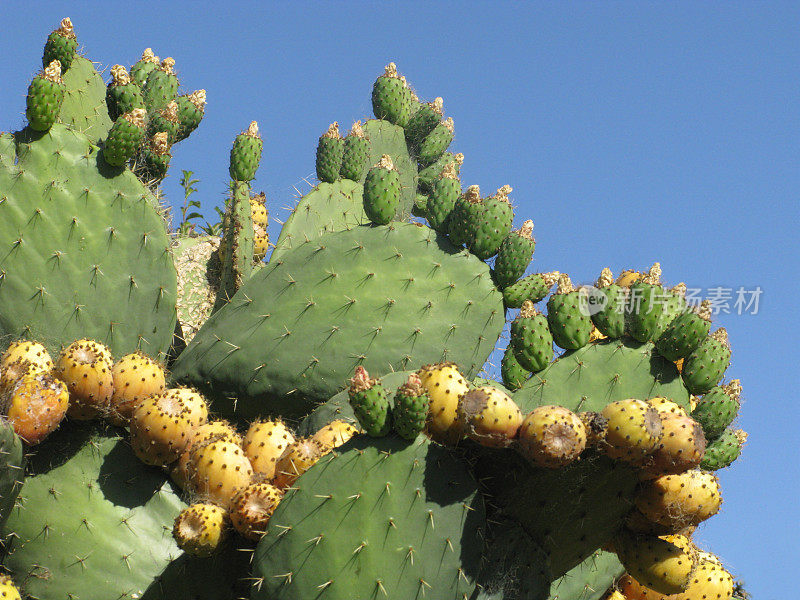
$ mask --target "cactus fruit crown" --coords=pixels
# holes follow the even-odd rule
[[[54,83],[62,84],[61,74],[62,72],[61,68],[61,64],[59,60],[53,60],[48,66],[43,69],[42,76],[45,79]]]
[[[384,154],[375,166],[381,168],[389,170],[393,170],[394,166],[393,162],[390,156],[386,154]]]
[[[398,388],[397,392],[408,396],[417,397],[425,393],[425,389],[419,376],[417,373],[412,373],[406,382]]]
[[[660,263],[657,262],[652,265],[647,274],[642,277],[642,282],[652,285],[659,285],[661,281],[662,270],[661,269]]]
[[[556,294],[567,294],[576,290],[568,274],[563,273],[558,276],[558,285],[557,289]]]
[[[172,57],[168,57],[162,60],[159,68],[163,71],[169,74],[174,74],[174,69],[175,61]]]
[[[449,163],[443,167],[441,173],[441,177],[444,177],[452,179],[458,179],[459,176],[456,164],[454,163]]]
[[[171,121],[179,121],[178,112],[178,106],[176,101],[173,100],[168,103],[164,109],[162,109],[161,114],[167,119]]]
[[[207,103],[207,94],[205,89],[200,89],[193,92],[188,95],[188,100],[193,104],[199,109],[203,109]]]
[[[377,383],[377,379],[370,378],[368,373],[364,367],[358,366],[355,370],[354,376],[350,379],[350,391],[353,393],[359,392],[370,389]]]
[[[522,318],[531,318],[540,313],[532,301],[528,300],[525,300],[522,305],[519,313]]]
[[[110,71],[112,78],[111,86],[125,85],[130,84],[131,80],[129,75],[125,67],[118,64],[111,67]]]
[[[259,132],[258,125],[257,121],[252,121],[249,125],[247,130],[242,132],[242,134],[255,138],[260,138]]]
[[[612,285],[614,281],[613,274],[609,267],[607,267],[602,270],[600,275],[596,283],[596,287],[600,288],[604,288]]]
[[[512,186],[506,184],[497,189],[495,196],[498,200],[505,202],[510,203],[508,196],[513,190]]]
[[[529,239],[533,239],[533,234],[532,236],[534,225],[533,221],[529,219],[525,221],[521,227],[517,232],[517,235]]]
[[[339,126],[338,122],[334,121],[334,122],[330,124],[328,129],[322,134],[321,138],[327,138],[342,139],[339,131]]]
[[[396,65],[394,62],[390,62],[385,68],[385,71],[383,76],[387,77],[396,78],[401,78],[398,74]]]
[[[152,137],[150,144],[151,148],[153,152],[159,155],[163,155],[169,153],[168,132],[156,132]]]
[[[712,315],[712,304],[710,300],[706,299],[701,302],[700,306],[696,308],[697,315],[703,319],[710,322]]]
[[[470,185],[464,193],[464,197],[467,201],[471,203],[476,204],[481,202],[480,193],[480,189],[478,185]]]
[[[730,349],[730,345],[728,336],[726,328],[720,327],[712,333],[710,337],[719,342],[728,349]]]
[[[74,28],[70,18],[66,17],[61,20],[59,28],[54,31],[63,37],[70,39],[76,39],[76,36],[74,32]]]
[[[361,138],[365,137],[365,135],[362,127],[362,123],[359,119],[353,123],[350,131],[350,135],[355,136]]]
[[[451,133],[455,132],[454,131],[454,123],[453,118],[449,117],[442,121],[442,125]]]

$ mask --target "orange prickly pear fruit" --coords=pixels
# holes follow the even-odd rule
[[[295,437],[289,428],[281,420],[258,420],[251,424],[242,442],[242,447],[253,468],[254,472],[271,480],[275,475],[276,463],[288,446],[295,442]]]
[[[154,360],[139,352],[134,352],[123,357],[112,366],[113,392],[110,403],[108,419],[115,425],[126,426],[135,407],[146,398],[163,392],[165,388],[165,373],[163,367]]]
[[[107,412],[113,389],[112,367],[113,363],[110,351],[106,346],[92,340],[82,339],[74,342],[63,350],[55,366],[55,375],[67,384],[70,396],[70,406],[67,414],[72,418],[83,420],[98,418]]]

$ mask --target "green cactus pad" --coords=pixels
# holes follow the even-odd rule
[[[508,308],[520,308],[526,299],[536,303],[540,301],[547,296],[559,276],[558,272],[551,273],[538,273],[530,275],[505,288],[502,290],[505,306]]]
[[[62,72],[68,71],[76,55],[78,44],[70,18],[66,18],[61,21],[59,28],[55,30],[49,35],[45,44],[42,61],[45,68],[54,60],[58,60],[61,65]]]
[[[519,314],[511,324],[510,339],[510,345],[519,364],[530,372],[534,373],[539,372],[546,368],[552,360],[554,355],[553,344],[553,338],[548,322],[548,318],[534,309],[532,304],[525,304]]]
[[[415,373],[408,381],[398,388],[394,396],[392,411],[393,426],[398,435],[407,440],[413,440],[424,430],[430,405],[430,400]]]
[[[249,182],[254,178],[260,162],[262,153],[263,143],[259,135],[257,123],[253,121],[247,130],[241,133],[235,138],[230,155],[230,163],[229,170],[231,178],[235,181]]]
[[[344,148],[344,141],[339,134],[338,123],[334,122],[330,127],[319,139],[316,154],[316,171],[318,179],[323,182],[332,183],[339,179],[339,174],[342,164]]]
[[[712,471],[718,470],[726,467],[733,463],[740,456],[743,445],[746,439],[746,434],[740,430],[735,430],[728,428],[718,438],[709,443],[706,447],[703,458],[700,463],[700,468],[705,470]]]
[[[445,152],[436,162],[420,170],[418,176],[418,182],[419,190],[424,193],[431,193],[434,181],[440,177],[445,167],[452,164],[455,170],[456,177],[459,175],[461,166],[463,162],[463,154],[455,155],[449,152]]]
[[[701,425],[707,440],[713,440],[720,436],[733,421],[736,417],[740,408],[739,399],[740,390],[738,381],[734,384],[714,387],[700,398],[691,414],[692,418]]]
[[[387,393],[378,380],[370,380],[365,370],[358,368],[348,391],[350,403],[361,427],[369,435],[373,437],[384,437],[392,431],[392,420],[391,409]],[[361,380],[357,384],[356,379],[361,376]]]
[[[97,426],[72,424],[59,430],[38,447],[17,504],[4,528],[5,565],[28,597],[44,600],[61,600],[65,598],[140,598],[144,600],[228,600],[239,595],[248,587],[242,580],[247,574],[249,553],[239,551],[239,540],[220,555],[206,559],[189,558],[178,549],[171,535],[173,520],[185,506],[166,477],[157,469],[146,466],[135,457],[126,441],[111,431],[105,432]]]
[[[12,426],[7,420],[3,419],[0,423],[0,525],[4,524],[14,507],[24,479],[25,455],[22,441],[15,433]]]
[[[318,597],[330,600],[361,598],[422,598],[423,589],[428,600],[460,600],[473,592],[481,555],[480,529],[485,519],[475,483],[462,464],[444,448],[421,437],[412,443],[393,436],[374,440],[360,435],[324,458],[299,478],[272,516],[267,534],[259,543],[253,561],[254,587],[251,600],[304,600]]]
[[[445,360],[456,362],[468,377],[479,370],[492,350],[505,321],[500,295],[491,283],[487,265],[464,253],[459,253],[427,227],[399,223],[392,226],[363,227],[327,234],[282,255],[249,279],[231,302],[211,317],[173,366],[174,378],[199,386],[216,399],[215,410],[230,415],[236,405],[237,415],[243,418],[269,413],[305,415],[315,402],[324,401],[340,390],[359,363],[375,375]]]
[[[26,100],[26,116],[31,128],[37,131],[47,131],[55,123],[65,96],[65,88],[60,75],[60,68],[57,64],[53,64],[33,78],[28,88]]]
[[[731,353],[725,330],[721,328],[714,333],[705,338],[695,350],[685,359],[682,370],[683,383],[692,394],[703,394],[709,391],[720,382],[730,363]]]
[[[185,139],[198,127],[204,116],[206,100],[206,94],[205,90],[198,90],[189,94],[181,95],[177,98],[179,125],[176,141],[181,141]]]
[[[377,78],[372,88],[372,106],[376,118],[384,120],[401,127],[405,127],[408,123],[411,114],[412,98],[411,91],[399,77],[393,62],[386,66],[385,73]]]
[[[447,234],[450,228],[450,217],[461,194],[461,183],[455,174],[454,167],[449,167],[447,172],[438,177],[433,183],[426,209],[426,218],[432,228],[441,233]]]
[[[101,76],[96,70],[92,62],[80,56],[76,56],[69,70],[61,76],[66,89],[58,120],[62,124],[68,125],[84,134],[93,144],[105,138],[112,125],[105,99],[106,87]]]
[[[623,574],[625,570],[614,553],[598,550],[581,563],[551,584],[549,600],[601,600],[613,585],[614,581]]]
[[[345,138],[341,162],[341,168],[339,173],[342,178],[349,179],[353,181],[362,181],[369,166],[370,150],[370,141],[364,134],[360,122],[356,122],[350,132]]]
[[[522,228],[507,235],[501,244],[495,262],[493,274],[496,284],[502,289],[516,282],[524,273],[531,261],[535,248],[535,242],[532,236],[533,221],[526,221]]]
[[[412,210],[412,215],[421,218],[425,218],[427,211],[429,197],[423,194],[417,193],[415,197],[415,201]]]
[[[81,134],[56,123],[45,135],[26,130],[16,134],[16,145],[3,144],[6,154],[0,162],[0,237],[7,245],[0,259],[0,304],[4,307],[0,319],[0,332],[5,335],[41,340],[54,354],[76,339],[91,338],[108,345],[116,356],[139,349],[153,357],[167,353],[175,327],[176,276],[164,223],[157,211],[155,199],[128,170],[113,170],[98,159],[98,149]]]
[[[592,321],[589,313],[588,302],[588,295],[585,290],[577,290],[562,292],[559,282],[559,292],[551,296],[547,304],[547,318],[555,343],[562,348],[570,350],[575,350],[585,346],[589,341],[592,329]]]
[[[135,154],[145,137],[144,123],[142,118],[136,113],[127,113],[118,118],[109,132],[104,144],[102,155],[106,163],[112,166],[123,167]]]
[[[365,213],[372,222],[379,225],[386,225],[393,220],[400,205],[401,193],[401,185],[400,174],[394,167],[387,154],[376,165],[369,169],[365,179],[363,196]]]
[[[505,349],[503,357],[501,360],[501,374],[503,385],[511,391],[515,391],[520,388],[531,377],[531,372],[524,368],[519,362],[516,357],[512,346],[510,345]]]
[[[448,118],[436,126],[420,143],[416,153],[417,158],[421,166],[425,167],[435,163],[440,158],[452,142],[454,137],[454,128],[452,119]]]
[[[172,59],[168,58],[163,60],[161,65],[149,72],[147,79],[142,87],[143,95],[148,112],[155,112],[162,109],[171,101],[176,99],[179,83],[178,79],[173,70],[174,62]]]
[[[703,340],[709,334],[711,323],[708,317],[704,317],[693,311],[687,310],[675,318],[664,330],[655,343],[657,349],[664,357],[674,361],[688,357],[700,344]]]
[[[369,222],[363,207],[362,184],[349,180],[340,180],[334,183],[321,183],[307,194],[303,196],[283,226],[270,259],[273,263],[292,249],[308,241],[314,240],[324,234],[349,229]]]

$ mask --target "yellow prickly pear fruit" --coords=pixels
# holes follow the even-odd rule
[[[643,273],[630,269],[622,271],[616,281],[616,284],[622,287],[629,287],[633,284],[637,282],[643,277]]]
[[[4,366],[0,367],[0,396],[4,396],[11,392],[19,381],[24,377],[49,374],[52,369],[46,369],[40,364],[31,362],[28,360],[19,358],[13,361]]]
[[[636,496],[635,503],[640,512],[652,521],[675,530],[692,525],[697,525],[718,512],[722,502],[720,489],[717,477],[713,473],[697,470],[674,475],[665,475],[653,480],[643,483]]]
[[[253,469],[240,445],[226,440],[222,437],[214,437],[203,443],[195,445],[190,452],[188,470],[190,486],[199,496],[227,508],[238,492],[250,484],[253,476]]]
[[[110,350],[104,345],[92,340],[82,339],[74,342],[63,350],[55,366],[55,375],[67,384],[70,396],[70,406],[67,413],[72,419],[87,420],[97,418],[106,413],[113,390],[112,366],[113,362]]]
[[[563,407],[557,406],[542,406],[535,409],[525,418],[519,431],[519,451],[524,457],[537,466],[552,468],[564,466],[577,459],[586,446],[587,438],[586,427],[579,416]]]
[[[596,326],[593,326],[590,334],[589,341],[590,343],[607,339],[608,336],[604,335]]]
[[[165,388],[165,373],[163,367],[154,360],[139,352],[135,352],[122,357],[112,367],[113,392],[110,403],[108,418],[113,425],[123,426],[127,425],[136,406],[147,397],[162,393]]]
[[[55,430],[66,415],[69,404],[69,396],[66,384],[46,373],[38,373],[22,377],[4,399],[3,413],[13,426],[15,433],[27,443],[31,445],[37,444]]]
[[[654,453],[647,458],[640,477],[645,478],[656,477],[666,474],[678,474],[697,467],[703,458],[706,446],[706,439],[701,425],[687,415],[678,412],[661,413],[662,429],[661,439]]]
[[[170,475],[173,480],[181,489],[188,490],[189,486],[189,478],[188,467],[191,454],[191,448],[195,445],[203,443],[213,438],[220,439],[237,444],[241,444],[242,438],[231,424],[224,420],[217,420],[205,423],[193,429],[190,435],[190,439],[185,449],[170,470]]]
[[[193,429],[206,422],[208,413],[206,403],[202,396],[194,390],[187,388],[172,388],[144,400],[134,409],[130,423],[131,445],[138,458],[149,465],[164,466],[173,462],[185,451],[193,435]]]
[[[292,485],[295,481],[321,458],[329,449],[313,438],[302,438],[289,445],[276,463],[273,484],[278,488],[283,490]]]
[[[461,439],[464,433],[464,423],[458,416],[458,406],[460,397],[469,390],[469,385],[464,377],[460,373],[454,363],[443,363],[427,365],[421,368],[417,373],[430,399],[430,405],[426,432],[433,439],[444,444],[455,444]]]
[[[676,414],[686,416],[687,414],[686,410],[682,407],[668,398],[660,397],[654,397],[646,401],[657,410],[662,416],[665,414]]]
[[[464,430],[467,436],[482,445],[489,447],[506,447],[510,445],[517,434],[523,419],[520,409],[508,395],[497,387],[487,385],[474,388],[462,395],[458,404],[458,419],[464,423]]]
[[[618,590],[613,589],[608,592],[606,596],[604,596],[603,600],[630,600]]]
[[[352,424],[342,420],[336,420],[317,431],[312,437],[323,445],[330,448],[336,448],[342,445],[359,433],[359,430]]]
[[[271,480],[275,475],[277,462],[288,446],[295,442],[295,437],[289,428],[281,420],[269,420],[265,421],[256,421],[251,424],[242,443],[243,450],[250,461],[254,472]]]
[[[41,371],[48,372],[53,370],[54,364],[50,355],[45,346],[40,343],[32,341],[18,340],[10,344],[0,359],[0,367],[4,368],[17,361],[23,360],[41,367]]]
[[[251,197],[250,200],[251,216],[254,227],[259,227],[266,230],[268,223],[268,212],[265,204],[266,200],[266,196],[264,192],[263,192]]]
[[[258,482],[250,485],[240,491],[234,499],[231,505],[230,512],[231,519],[234,529],[247,539],[257,541],[266,533],[269,520],[281,500],[283,493],[280,489],[266,482]]]
[[[638,582],[655,591],[665,595],[683,593],[691,582],[697,566],[697,550],[689,538],[679,535],[656,536],[635,534],[623,531],[614,541],[614,547],[621,562],[630,576]]]
[[[5,600],[21,600],[21,596],[19,591],[14,584],[10,576],[2,574],[4,575],[0,575],[0,599]]]
[[[649,404],[643,401],[635,399],[628,399],[610,403],[602,410],[601,414],[607,421],[607,428],[604,442],[600,447],[602,451],[612,458],[635,464],[641,464],[656,448],[661,439],[662,429],[661,419],[658,411]]]
[[[209,557],[217,551],[226,537],[229,525],[229,519],[227,511],[220,507],[209,503],[197,503],[189,506],[181,511],[174,521],[173,536],[178,546],[188,554],[198,557]]]
[[[720,563],[718,558],[710,553],[698,552],[698,565],[685,592],[669,595],[664,595],[646,587],[627,574],[621,578],[618,584],[619,589],[624,593],[627,600],[730,600],[733,595],[734,584],[732,576]]]

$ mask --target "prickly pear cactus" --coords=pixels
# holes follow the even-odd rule
[[[5,522],[16,502],[24,477],[25,458],[23,452],[23,444],[21,440],[15,433],[10,423],[3,419],[0,423],[0,525]]]
[[[227,600],[239,594],[247,572],[248,554],[231,547],[223,554],[207,559],[194,559],[182,554],[171,538],[171,523],[185,505],[162,473],[137,461],[127,443],[113,431],[105,431],[94,425],[74,425],[60,430],[39,447],[29,466],[29,474],[17,503],[4,527],[4,565],[28,596],[44,600],[74,597],[118,598]]]
[[[400,223],[381,227],[366,226],[328,234],[300,246],[269,265],[244,284],[235,297],[208,320],[173,366],[173,379],[202,388],[214,401],[214,410],[240,418],[269,413],[303,415],[341,389],[358,364],[379,375],[442,360],[455,361],[469,374],[476,374],[492,350],[504,323],[501,295],[491,281],[488,266],[465,252],[458,252],[428,227]]]
[[[5,245],[0,262],[0,302],[4,306],[0,320],[0,333],[14,337],[23,336],[44,340],[52,352],[78,338],[92,338],[107,344],[116,356],[140,349],[153,356],[164,355],[170,346],[175,325],[176,279],[166,229],[153,197],[129,170],[111,168],[103,162],[97,147],[80,132],[57,123],[47,132],[34,132],[28,129],[13,135],[3,134],[0,139],[0,237]]]
[[[69,69],[61,76],[66,88],[64,100],[59,116],[59,122],[72,128],[84,134],[93,144],[105,138],[112,125],[105,100],[106,94],[106,85],[90,60],[80,56],[75,56]]]

